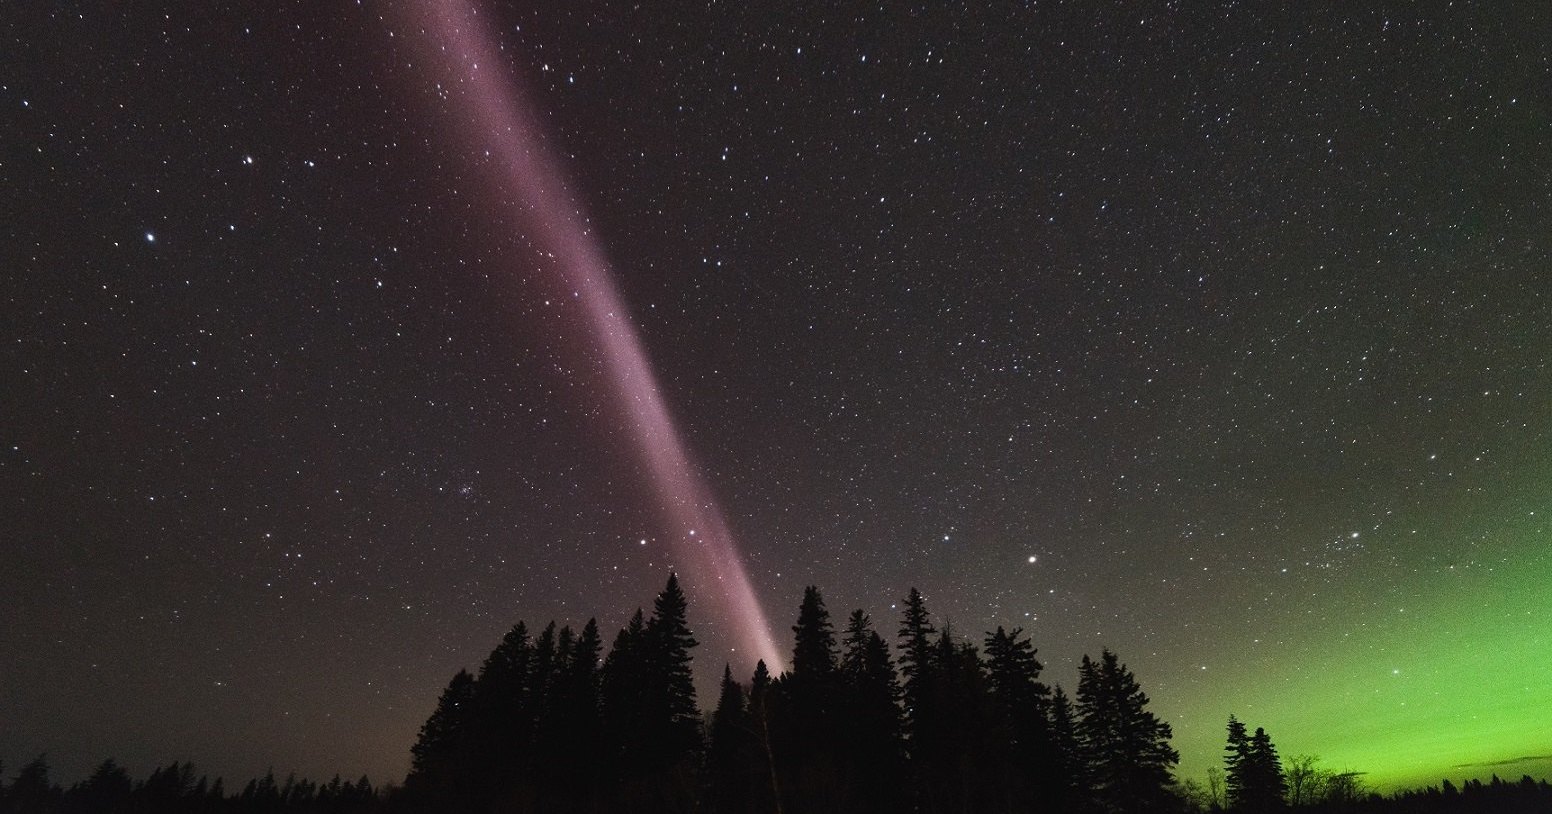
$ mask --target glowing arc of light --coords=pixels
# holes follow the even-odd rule
[[[589,329],[601,346],[611,385],[626,414],[634,443],[646,463],[673,528],[695,531],[674,543],[687,556],[695,584],[713,588],[724,619],[735,619],[738,642],[779,672],[781,660],[764,613],[756,597],[729,528],[709,489],[691,462],[612,277],[603,249],[586,226],[580,203],[570,192],[556,162],[550,158],[517,83],[504,76],[502,56],[479,18],[478,10],[465,0],[423,0],[417,22],[425,35],[432,54],[457,80],[459,92],[446,94],[450,103],[459,105],[468,127],[459,129],[500,160],[506,177],[524,205],[516,213],[530,225],[532,238],[552,252],[565,282],[579,294]]]

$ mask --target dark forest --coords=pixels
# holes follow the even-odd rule
[[[714,711],[703,717],[695,694],[687,598],[673,574],[647,614],[639,609],[606,652],[594,619],[577,631],[551,622],[537,632],[518,621],[474,673],[461,669],[452,677],[411,748],[412,768],[402,783],[377,787],[369,780],[317,782],[271,774],[234,789],[198,773],[191,762],[160,767],[138,782],[111,758],[68,790],[50,782],[47,756],[38,756],[0,788],[0,813],[29,814],[132,812],[706,812],[716,814],[823,812],[1072,812],[1079,814],[1224,811],[1268,812],[1294,808],[1316,812],[1552,812],[1552,786],[1544,780],[1473,780],[1384,796],[1365,789],[1359,773],[1324,771],[1309,757],[1281,759],[1268,732],[1228,717],[1223,763],[1203,784],[1175,779],[1170,725],[1154,716],[1136,675],[1110,650],[1082,659],[1074,692],[1043,683],[1036,648],[1022,630],[997,628],[976,641],[934,623],[922,595],[913,588],[905,600],[892,647],[866,612],[857,609],[837,628],[817,587],[806,588],[796,619],[790,670],[774,676],[763,662],[742,682],[725,665]]]

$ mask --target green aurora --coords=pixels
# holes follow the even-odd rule
[[[1552,612],[1552,552],[1548,551],[1544,512],[1524,510],[1476,550],[1491,550],[1493,539],[1504,542],[1496,556],[1431,568],[1405,582],[1409,590],[1370,599],[1374,610],[1354,611],[1346,630],[1311,632],[1275,658],[1212,671],[1184,706],[1170,707],[1168,692],[1155,692],[1155,703],[1176,728],[1175,744],[1183,756],[1177,776],[1203,783],[1209,767],[1219,765],[1227,714],[1233,712],[1250,726],[1267,728],[1282,756],[1317,755],[1324,769],[1360,772],[1366,785],[1380,791],[1439,784],[1442,778],[1552,777],[1552,642],[1547,631]],[[1354,600],[1362,604],[1361,579]]]

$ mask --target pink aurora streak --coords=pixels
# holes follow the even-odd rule
[[[530,238],[553,254],[565,284],[578,293],[588,327],[602,349],[608,376],[627,417],[633,441],[649,469],[670,524],[684,536],[674,541],[686,563],[693,587],[712,591],[723,619],[733,620],[739,645],[779,671],[780,656],[727,524],[710,491],[689,460],[614,281],[602,248],[586,226],[579,201],[569,191],[556,162],[547,154],[540,133],[502,54],[473,6],[463,0],[421,0],[416,21],[428,46],[427,54],[440,62],[455,83],[446,96],[465,120],[460,130],[495,159],[521,200],[516,212],[530,227]]]

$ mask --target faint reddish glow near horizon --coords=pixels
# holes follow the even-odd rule
[[[430,52],[458,85],[447,89],[446,99],[464,119],[456,129],[483,151],[487,149],[520,199],[513,207],[530,229],[530,238],[551,253],[568,288],[578,293],[589,330],[600,346],[614,392],[627,416],[632,437],[649,470],[676,538],[671,542],[685,566],[688,589],[717,603],[718,619],[733,623],[739,649],[766,662],[773,672],[781,671],[780,655],[730,530],[710,490],[689,459],[614,280],[603,249],[586,224],[579,200],[568,189],[557,161],[548,154],[534,116],[477,8],[464,0],[422,0],[417,20]]]

